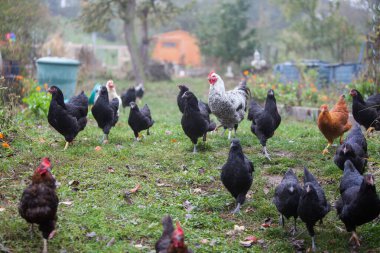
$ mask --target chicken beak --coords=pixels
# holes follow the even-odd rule
[[[308,184],[306,187],[306,192],[309,193],[310,191],[310,186]]]
[[[290,193],[293,193],[294,191],[294,187],[292,185],[289,189]]]
[[[345,148],[344,146],[343,152],[345,155],[348,151],[346,147]]]

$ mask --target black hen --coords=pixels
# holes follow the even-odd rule
[[[351,187],[356,186],[360,186],[362,182],[363,178],[363,177],[359,172],[354,166],[352,162],[349,160],[347,160],[344,164],[344,170],[343,175],[340,181],[340,194],[341,194],[346,190]]]
[[[124,108],[131,105],[129,104],[136,101],[136,91],[134,87],[131,88],[130,88],[121,96],[122,104],[123,108]]]
[[[330,206],[327,201],[323,190],[312,174],[304,167],[304,188],[301,195],[299,203],[297,212],[302,221],[306,223],[306,226],[310,236],[312,237],[312,250],[315,251],[316,249],[315,242],[315,238],[314,226],[319,219],[321,221],[330,210]]]
[[[135,140],[138,140],[139,134],[139,132],[143,130],[147,130],[147,135],[149,135],[149,128],[154,124],[154,120],[152,120],[151,113],[149,108],[147,104],[145,104],[143,108],[140,110],[137,105],[136,103],[132,102],[131,101],[130,106],[131,107],[129,116],[128,121],[129,126],[131,127],[133,131],[135,136]]]
[[[298,205],[301,193],[302,193],[302,189],[296,176],[292,169],[289,169],[285,174],[280,184],[276,187],[273,202],[280,213],[280,223],[284,228],[284,215],[288,220],[290,217],[294,217],[294,228],[293,232],[296,233],[296,221],[298,217],[297,208],[298,210]]]
[[[360,125],[356,124],[354,128],[350,132],[346,138],[343,144],[339,146],[334,157],[334,162],[340,169],[344,170],[344,164],[346,160],[350,160],[354,165],[356,169],[358,169],[361,174],[364,172],[365,167],[367,163],[368,156],[367,151],[367,143],[365,138],[361,130]]]
[[[232,213],[236,213],[240,211],[240,207],[245,201],[247,192],[248,192],[252,184],[254,167],[252,162],[243,154],[242,148],[238,139],[233,139],[231,142],[231,146],[228,157],[227,162],[223,165],[221,175],[221,180],[223,184],[235,199],[236,199],[237,205],[235,209]]]
[[[106,86],[102,86],[100,90],[99,96],[91,110],[94,117],[97,122],[99,128],[103,130],[104,135],[102,139],[103,144],[108,142],[108,136],[112,127],[115,126],[118,120],[118,115],[119,101],[116,97],[109,103],[108,92]]]
[[[374,177],[370,174],[366,174],[362,179],[359,185],[354,184],[343,192],[340,199],[336,203],[337,214],[342,221],[345,225],[347,231],[353,233],[349,241],[354,241],[358,247],[360,245],[359,238],[356,233],[356,227],[369,222],[373,220],[379,216],[380,212],[380,201],[379,197],[376,192],[376,188],[374,182]]]
[[[43,236],[43,253],[47,253],[47,241],[53,237],[55,233],[55,226],[57,219],[57,210],[59,201],[55,190],[56,190],[55,180],[50,171],[51,167],[50,160],[47,158],[43,158],[41,163],[34,173],[32,178],[32,182],[24,191],[22,195],[18,209],[20,214],[27,222],[32,224],[32,230],[33,228],[33,224],[38,224]]]
[[[184,93],[187,91],[189,91],[189,89],[187,86],[183,85],[179,85],[180,92],[179,93],[177,96],[177,104],[181,113],[184,113],[185,105],[185,100],[183,97]],[[202,114],[210,120],[209,118],[209,114],[211,114],[211,111],[207,103],[205,103],[200,100],[198,100],[198,105],[200,110]]]
[[[270,160],[269,152],[267,152],[266,145],[267,140],[273,136],[275,131],[281,123],[281,117],[278,112],[274,92],[271,88],[267,94],[267,96],[264,108],[255,101],[253,99],[251,100],[248,114],[248,120],[252,120],[251,130],[257,137],[259,139],[260,143],[263,147],[263,152],[266,158]]]
[[[52,94],[52,99],[49,108],[48,117],[48,121],[51,126],[64,136],[66,143],[64,150],[67,150],[68,144],[72,142],[78,133],[84,129],[87,123],[88,103],[88,99],[83,91],[77,96],[71,98],[68,103],[64,103],[64,97],[62,92],[59,88],[55,86],[51,86],[47,91]]]
[[[205,117],[200,110],[196,96],[190,91],[186,91],[182,97],[184,108],[184,112],[181,121],[182,128],[187,136],[189,137],[194,145],[193,153],[197,152],[196,146],[198,141],[198,138],[203,136],[203,141],[206,141],[206,136],[208,131],[214,130],[216,126],[215,123],[210,123],[209,117]]]
[[[373,130],[380,131],[380,94],[370,96],[365,102],[360,92],[355,89],[350,90],[350,94],[353,98],[352,109],[352,113],[355,121],[366,128],[368,133]]]

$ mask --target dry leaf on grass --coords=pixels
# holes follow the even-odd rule
[[[239,242],[241,246],[246,247],[251,247],[252,245],[257,243],[258,242],[258,238],[257,240],[256,236],[249,236],[245,238],[244,241],[241,241]]]
[[[94,232],[89,232],[91,233],[88,233],[87,232],[86,237],[91,238],[95,237],[96,235],[96,233]]]
[[[138,191],[141,187],[140,183],[139,185],[138,183],[134,188],[129,190],[130,193],[134,193]]]
[[[95,151],[100,151],[102,148],[100,146],[96,146],[95,149]]]
[[[108,167],[108,169],[107,169],[109,173],[114,173],[115,171],[112,167]]]
[[[63,202],[59,202],[59,203],[67,206],[70,206],[74,203],[71,201],[61,201]]]

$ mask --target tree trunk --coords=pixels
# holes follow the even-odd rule
[[[149,48],[149,44],[148,25],[148,20],[149,8],[145,8],[142,12],[141,20],[142,24],[142,39],[140,49],[142,59],[142,63],[146,71],[148,70],[149,58],[148,52]]]
[[[122,7],[123,14],[122,18],[124,22],[124,33],[126,41],[127,46],[130,54],[132,66],[135,77],[136,84],[143,83],[145,79],[144,70],[142,62],[136,35],[135,28],[135,24],[136,2],[135,0],[128,0],[127,3],[120,4]]]

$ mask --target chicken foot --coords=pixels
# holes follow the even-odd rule
[[[270,161],[271,161],[271,159],[266,147],[267,146],[263,146],[263,150],[262,151],[266,158]]]
[[[325,155],[329,153],[328,149],[331,145],[333,143],[328,143],[328,144],[322,152],[323,155]]]
[[[108,134],[104,134],[101,140],[102,145],[103,144],[107,144],[108,142]]]
[[[352,235],[349,240],[349,242],[354,241],[354,243],[357,244],[355,245],[359,247],[360,245],[360,241],[358,236],[355,230],[354,232],[353,230]]]
[[[240,208],[241,204],[239,203],[237,203],[237,205],[235,209],[230,213],[235,214],[240,212]]]

